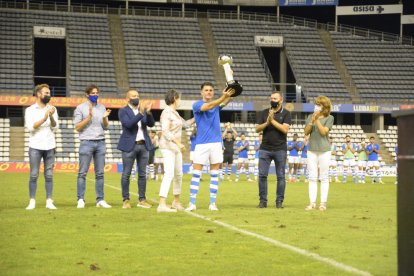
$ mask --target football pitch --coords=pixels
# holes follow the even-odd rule
[[[385,184],[372,184],[368,178],[367,184],[331,183],[327,211],[304,211],[308,201],[308,187],[305,182],[287,183],[284,209],[275,209],[275,176],[270,177],[268,209],[258,209],[258,190],[256,182],[246,182],[244,174],[239,182],[221,181],[217,198],[218,212],[208,211],[209,197],[209,177],[205,176],[200,185],[196,213],[157,213],[155,208],[161,181],[148,181],[147,186],[147,198],[155,205],[150,209],[136,208],[137,194],[137,183],[132,181],[130,187],[133,209],[122,209],[122,199],[120,189],[120,173],[105,173],[105,200],[114,207],[110,209],[95,208],[94,174],[88,173],[85,209],[76,209],[76,173],[54,173],[54,200],[58,210],[45,210],[45,193],[43,176],[39,177],[35,209],[30,211],[24,210],[28,203],[28,173],[0,173],[0,185],[2,192],[0,196],[1,241],[0,246],[0,275],[131,275],[143,274],[154,275],[397,275],[397,235],[395,178],[383,178]],[[182,204],[187,206],[189,198],[189,175],[184,175],[182,191]],[[167,199],[170,204],[172,196]]]

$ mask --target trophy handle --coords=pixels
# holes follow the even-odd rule
[[[235,97],[239,96],[242,92],[243,90],[243,86],[236,80],[231,81],[226,83],[226,87],[225,91],[227,91],[229,89],[234,89],[235,91],[232,95],[231,97]]]

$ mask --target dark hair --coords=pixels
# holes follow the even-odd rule
[[[297,132],[296,134],[295,132],[293,136],[298,136]]]
[[[350,137],[351,139],[351,137],[348,133],[345,137],[345,138]]]
[[[170,105],[174,103],[176,100],[176,99],[180,98],[180,94],[175,90],[174,89],[170,89],[169,92],[168,90],[165,96],[165,101],[166,105]]]
[[[49,88],[49,85],[47,84],[39,84],[35,86],[35,88],[33,96],[36,96],[37,98],[37,93],[39,92],[44,88]]]
[[[210,82],[206,81],[208,82],[203,82],[200,87],[202,90],[204,87],[205,86],[210,86],[214,88],[214,85]]]
[[[85,93],[89,95],[92,91],[93,89],[97,89],[99,93],[100,91],[99,87],[94,84],[91,84],[87,86],[85,90]]]
[[[227,134],[232,134],[232,131],[227,131]]]
[[[241,132],[241,135],[245,135],[245,132]]]
[[[371,136],[370,139],[373,138],[371,139],[375,139],[375,137],[373,136]]]

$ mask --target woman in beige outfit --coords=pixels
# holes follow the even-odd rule
[[[181,142],[182,128],[191,126],[194,122],[194,118],[186,121],[182,118],[176,110],[179,106],[181,101],[179,93],[174,90],[169,90],[165,96],[165,102],[167,106],[161,114],[162,135],[159,144],[161,150],[164,158],[164,168],[165,174],[161,184],[159,196],[160,196],[159,205],[157,209],[158,212],[175,212],[178,210],[184,210],[180,202],[179,197],[181,192],[182,176],[182,153],[185,149],[185,147]],[[166,204],[166,200],[170,187],[172,181],[173,183],[173,190],[174,200],[170,209]]]

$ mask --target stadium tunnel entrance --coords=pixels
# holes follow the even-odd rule
[[[296,79],[293,73],[292,68],[286,56],[284,48],[270,47],[259,47],[259,51],[261,51],[269,70],[273,80],[273,86],[274,90],[282,91],[285,95],[285,102],[305,102],[305,98],[301,94],[299,101],[297,98],[296,83]],[[282,58],[286,60],[282,62]],[[286,91],[282,90],[286,89]]]
[[[37,38],[34,38],[34,83],[35,85],[43,83],[49,84],[52,96],[57,97],[66,97],[66,66],[67,68],[66,59],[66,39]]]

